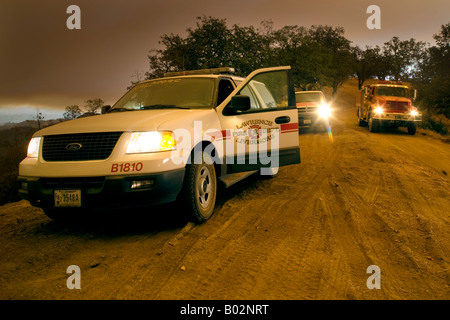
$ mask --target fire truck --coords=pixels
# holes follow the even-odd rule
[[[422,121],[422,114],[412,104],[416,97],[417,91],[411,89],[409,85],[400,81],[378,81],[377,83],[365,85],[361,89],[356,102],[358,124],[361,126],[368,126],[370,132],[377,132],[386,127],[391,127],[395,128],[402,127],[406,127],[410,135],[416,134],[417,123]]]

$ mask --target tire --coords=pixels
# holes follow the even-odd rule
[[[360,127],[364,127],[366,124],[366,122],[362,119],[360,117],[360,113],[358,108],[357,114],[358,120],[358,124]]]
[[[409,136],[410,135],[415,135],[417,127],[415,123],[410,124],[407,128]]]
[[[378,132],[379,130],[379,121],[377,119],[373,119],[373,118],[369,113],[368,119],[368,123],[369,131],[373,133]]]
[[[197,223],[202,223],[209,219],[214,211],[217,193],[217,183],[216,174],[213,162],[208,154],[201,152],[197,152],[191,157],[194,161],[186,166],[186,173],[183,187],[181,193],[181,203],[183,207],[188,209],[189,216]]]

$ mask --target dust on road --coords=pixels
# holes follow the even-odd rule
[[[194,225],[173,212],[175,205],[160,206],[140,213],[120,212],[63,225],[49,220],[42,211],[22,201],[0,207],[0,299],[221,299],[291,300],[314,299],[450,299],[450,144],[419,129],[414,137],[400,129],[374,134],[358,126],[353,103],[356,92],[355,83],[349,83],[337,93],[331,139],[323,130],[302,130],[299,136],[302,164],[280,168],[278,176],[273,179],[250,178],[222,192],[213,217],[203,225]],[[66,283],[69,276],[66,272],[69,265],[78,265],[81,271],[81,289],[68,290]],[[381,269],[381,289],[368,289],[366,282],[370,275],[366,271],[373,264]]]

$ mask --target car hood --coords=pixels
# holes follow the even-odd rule
[[[110,113],[72,120],[63,122],[41,130],[33,135],[40,136],[60,134],[64,134],[102,132],[148,131],[157,130],[170,121],[173,124],[177,122],[181,128],[187,120],[196,119],[201,120],[203,114],[215,113],[215,109],[187,109],[189,110],[176,109],[164,110],[159,109],[155,110],[147,110],[120,112]],[[163,128],[166,130],[171,128]]]
[[[412,101],[408,98],[393,96],[377,96],[376,99],[379,103],[388,102],[386,101],[404,102],[410,102]]]
[[[320,104],[320,102],[299,102],[301,103],[296,103],[296,106],[299,107],[304,107],[315,106],[319,106]]]

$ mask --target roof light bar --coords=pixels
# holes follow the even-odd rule
[[[172,72],[168,72],[164,74],[164,77],[178,76],[185,75],[209,74],[223,74],[221,73],[231,74],[235,73],[235,69],[230,67],[221,67],[219,68],[202,69],[198,70],[182,71]]]

